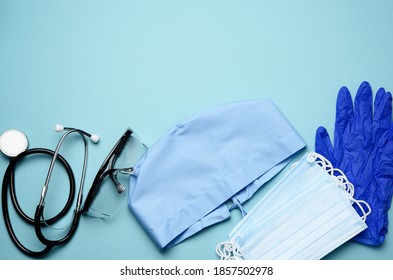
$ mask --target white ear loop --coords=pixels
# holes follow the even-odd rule
[[[216,247],[216,252],[218,256],[220,256],[221,261],[222,260],[237,260],[242,259],[243,254],[242,253],[238,244],[235,240],[235,237],[230,240],[219,243]]]
[[[323,156],[315,152],[311,152],[308,157],[308,161],[310,162],[314,161],[320,165],[329,175],[335,178],[339,186],[351,196],[348,198],[351,203],[355,203],[359,208],[362,213],[361,220],[366,221],[367,216],[372,212],[371,208],[367,202],[362,200],[357,200],[353,198],[355,190],[354,185],[348,181],[347,177],[341,170],[337,168],[333,168],[332,164]],[[362,205],[363,203],[368,209],[367,213]],[[333,174],[336,173],[335,172],[341,174],[337,176]]]
[[[347,178],[345,174],[340,169],[336,168],[333,167],[329,160],[326,159],[326,158],[319,154],[311,151],[307,157],[307,159],[311,164],[311,162],[315,162],[321,166],[327,173],[327,174],[331,176],[337,181],[338,185],[346,191],[347,191],[350,196],[353,197],[355,192],[355,189],[353,185]],[[339,173],[339,175],[335,175],[335,173]]]
[[[372,212],[371,208],[367,202],[362,200],[358,200],[351,198],[350,197],[350,201],[356,204],[359,208],[363,214],[363,216],[361,216],[361,219],[364,221],[366,221],[367,216]],[[368,209],[368,211],[366,212],[362,205],[360,204],[364,204]]]

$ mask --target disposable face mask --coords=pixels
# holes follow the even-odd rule
[[[222,221],[230,217],[230,209],[238,207],[247,200],[266,182],[284,168],[294,154],[305,146],[305,143],[292,126],[274,104],[268,100],[235,103],[219,107],[197,115],[175,125],[157,143],[153,145],[137,163],[133,174],[130,178],[129,208],[145,230],[159,248],[167,249],[175,245],[206,227]],[[233,207],[228,207],[226,201],[234,201]]]
[[[228,241],[221,243],[217,246],[217,254],[223,259],[320,259],[336,248],[367,228],[365,221],[371,210],[366,202],[353,199],[354,188],[342,172],[333,168],[329,162],[321,156],[315,153],[309,153],[302,158],[264,197],[234,229],[229,234]],[[340,173],[339,177],[333,174]],[[354,207],[359,211],[360,216]]]

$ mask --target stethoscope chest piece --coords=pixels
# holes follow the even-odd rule
[[[0,139],[0,149],[6,156],[11,157],[15,157],[19,154],[26,150],[28,146],[28,140],[26,135],[21,131],[17,129],[9,129],[7,130],[1,134]]]

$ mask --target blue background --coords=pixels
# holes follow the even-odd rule
[[[273,100],[306,141],[310,150],[314,150],[314,138],[316,127],[323,125],[333,132],[336,95],[341,86],[346,85],[354,95],[362,80],[369,80],[374,92],[381,86],[393,91],[393,1],[279,1],[235,1],[231,0],[203,1],[39,1],[0,0],[0,132],[10,128],[19,128],[29,136],[29,147],[46,147],[54,149],[59,137],[52,129],[56,122],[98,133],[102,137],[99,145],[91,145],[86,183],[88,187],[105,156],[127,127],[132,127],[149,146],[159,139],[171,125],[188,116],[218,105],[241,100],[268,98]],[[215,247],[241,218],[236,210],[228,221],[207,229],[163,254],[155,247],[128,210],[125,201],[116,216],[107,221],[82,216],[77,234],[66,246],[53,250],[45,259],[216,259]],[[49,163],[48,160],[37,158],[18,169],[17,186],[21,203],[30,214],[36,205]],[[349,242],[329,255],[327,259],[393,259],[393,223],[390,223],[386,242],[381,247],[371,247]],[[6,231],[4,223],[0,221],[0,259],[26,259],[12,243]],[[82,163],[82,145],[77,141],[69,141],[61,152],[71,161],[78,179]],[[31,228],[25,226],[14,216],[16,230],[20,238],[34,247],[36,242]],[[66,189],[65,176],[59,170],[51,183],[51,189]],[[259,191],[244,207],[249,210],[282,174]],[[5,157],[0,157],[0,171],[5,172],[8,161]],[[62,201],[58,195],[52,201],[61,205]]]

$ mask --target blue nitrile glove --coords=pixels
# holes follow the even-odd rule
[[[384,241],[388,223],[388,211],[391,202],[393,190],[393,137],[392,114],[392,95],[380,87],[375,97],[373,115],[372,96],[372,91],[368,82],[363,82],[358,89],[353,107],[350,93],[346,87],[342,87],[338,94],[336,108],[336,118],[334,136],[334,148],[325,127],[318,127],[316,134],[315,150],[330,160],[334,167],[342,170],[355,187],[355,198],[368,202],[372,211],[366,221],[368,228],[353,239],[358,242],[371,245],[379,245]]]

